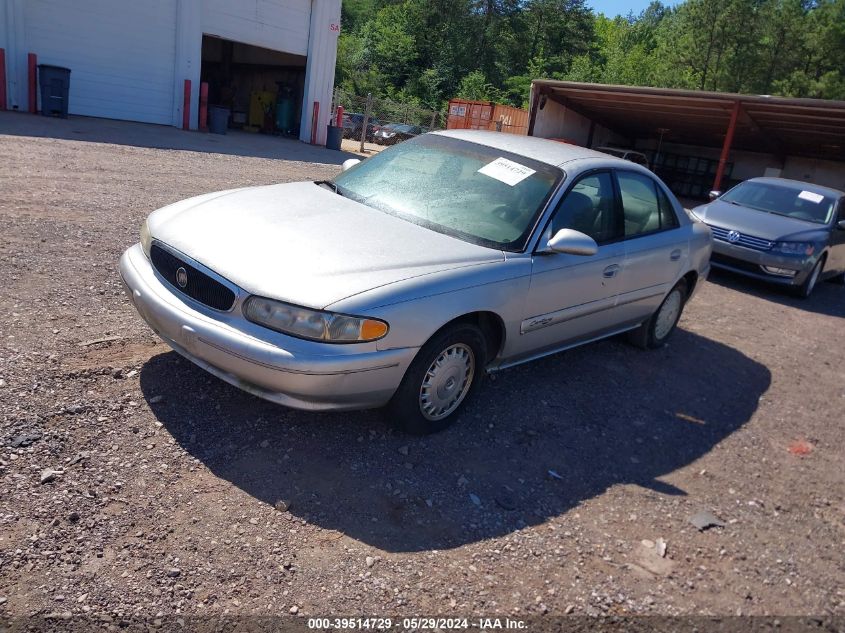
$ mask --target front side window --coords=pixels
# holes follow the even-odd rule
[[[624,236],[628,238],[676,227],[677,219],[665,194],[657,185],[653,179],[641,173],[619,171],[617,175],[624,216]]]
[[[483,246],[517,252],[523,250],[539,216],[564,174],[554,166],[498,149],[441,135],[424,135],[378,153],[334,178],[338,193],[364,204],[433,230]]]
[[[591,237],[599,244],[606,243],[619,237],[618,223],[616,221],[614,193],[612,179],[609,172],[601,172],[588,175],[579,180],[560,202],[553,216],[548,237],[553,237],[559,230],[567,228],[579,231]]]

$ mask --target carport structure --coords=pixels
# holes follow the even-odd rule
[[[845,102],[643,87],[537,80],[532,83],[529,135],[557,138],[592,147],[610,144],[622,144],[639,149],[653,150],[653,162],[668,145],[712,150],[719,149],[718,162],[713,161],[713,189],[720,189],[732,151],[750,152],[768,157],[755,156],[754,167],[745,165],[748,178],[773,168],[795,178],[806,176],[808,160],[823,167],[822,184],[845,187]]]

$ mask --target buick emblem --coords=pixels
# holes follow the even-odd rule
[[[727,237],[728,241],[732,243],[736,243],[740,240],[741,236],[739,232],[735,230],[732,230],[728,232]]]
[[[187,286],[188,282],[188,275],[186,269],[183,267],[179,267],[176,271],[175,278],[178,286],[183,289]]]

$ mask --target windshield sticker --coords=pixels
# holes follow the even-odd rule
[[[798,198],[810,201],[819,204],[824,200],[824,196],[819,194],[807,191],[801,191]]]
[[[493,178],[511,186],[514,186],[523,180],[536,173],[536,171],[518,163],[507,159],[503,157],[499,157],[478,170],[478,172]]]

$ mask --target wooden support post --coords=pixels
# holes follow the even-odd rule
[[[314,145],[317,143],[317,134],[319,121],[319,117],[320,105],[316,100],[313,104],[312,119],[311,140],[311,144]]]
[[[0,110],[6,111],[7,107],[7,87],[6,76],[5,53],[5,49],[0,48]]]
[[[37,55],[33,53],[28,53],[28,112],[32,114],[37,114]]]
[[[365,108],[364,116],[362,122],[361,136],[360,143],[359,152],[364,154],[365,148],[365,142],[367,133],[367,129],[369,125],[369,120],[371,113],[373,100],[371,93],[368,93]]]
[[[740,112],[740,102],[736,101],[733,108],[730,121],[723,145],[716,174],[713,185],[713,190],[719,191],[721,186],[725,168],[730,152],[737,122]]]
[[[586,144],[586,148],[591,149],[593,145],[594,136],[596,124],[594,120],[590,119],[590,123],[587,142]]]
[[[199,118],[198,126],[201,132],[208,132],[208,94],[209,86],[207,82],[201,82],[200,89]]]
[[[541,87],[532,84],[531,89],[530,108],[529,121],[527,133],[528,136],[533,136],[537,115],[540,108],[541,100],[545,98],[545,90]]]
[[[186,78],[184,81],[184,93],[183,116],[183,130],[189,130],[190,126],[191,80]]]

